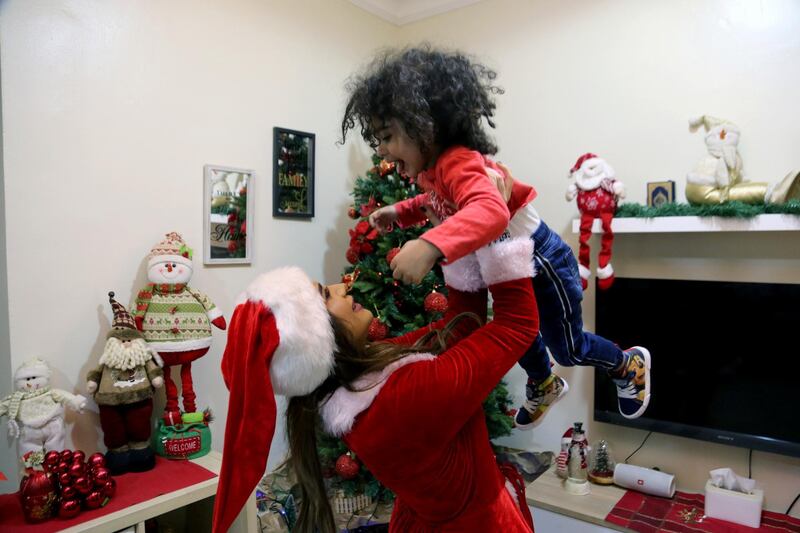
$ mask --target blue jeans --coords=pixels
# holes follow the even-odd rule
[[[581,304],[583,293],[576,259],[570,247],[542,221],[531,237],[534,242],[534,258],[536,274],[532,281],[539,311],[540,332],[536,340],[518,362],[532,380],[540,382],[551,374],[549,353],[561,366],[593,366],[611,370],[621,366],[623,359],[623,352],[617,345],[602,337],[583,331]]]

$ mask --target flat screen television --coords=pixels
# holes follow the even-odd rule
[[[651,403],[642,417],[632,420],[622,417],[617,410],[615,388],[604,370],[595,370],[594,420],[737,446],[800,457],[800,284],[755,283],[618,278],[609,290],[596,292],[596,332],[624,348],[635,345],[647,346],[652,355]]]

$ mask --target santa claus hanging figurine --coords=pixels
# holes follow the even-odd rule
[[[165,421],[169,425],[181,423],[177,388],[170,375],[170,367],[180,365],[184,413],[203,416],[197,413],[191,371],[192,362],[206,354],[212,344],[211,324],[222,330],[226,330],[226,321],[221,312],[206,295],[188,285],[193,272],[192,259],[193,253],[177,232],[171,232],[160,242],[154,246],[148,256],[148,278],[150,283],[138,293],[135,303],[136,307],[134,314],[137,326],[142,332],[151,349],[159,354],[163,360],[166,391]]]
[[[604,160],[591,152],[580,156],[570,171],[569,177],[574,179],[567,191],[566,196],[567,202],[576,199],[580,213],[579,262],[579,270],[583,289],[587,290],[590,273],[590,248],[588,243],[591,236],[592,226],[595,218],[599,218],[602,225],[601,249],[598,258],[598,288],[602,290],[608,289],[614,281],[614,271],[610,262],[612,250],[613,238],[611,223],[616,211],[618,200],[625,197],[625,188],[621,181],[616,180],[613,168]]]

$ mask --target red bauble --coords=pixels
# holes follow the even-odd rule
[[[337,460],[335,466],[335,470],[338,475],[345,480],[354,479],[358,474],[360,466],[358,462],[348,454],[342,454]]]
[[[83,463],[84,462],[86,458],[86,454],[82,450],[78,450],[74,452],[73,451],[73,455],[72,459],[73,463],[79,462]]]
[[[385,339],[388,333],[388,329],[386,325],[377,318],[373,318],[373,319],[368,329],[368,336],[369,340],[374,341]]]
[[[109,498],[113,497],[116,491],[116,483],[113,478],[109,478],[106,483],[103,490],[105,496]]]
[[[386,258],[387,264],[391,265],[391,262],[400,251],[400,247],[396,247],[394,248],[393,248],[387,253]]]
[[[96,469],[101,467],[105,467],[105,457],[100,453],[93,453],[88,459],[88,464],[91,469]]]
[[[33,470],[22,480],[20,497],[24,516],[26,521],[32,523],[41,522],[46,520],[53,516],[57,509],[57,496],[54,482],[48,474],[40,470]]]
[[[43,464],[45,468],[50,468],[54,471],[56,470],[60,461],[60,456],[59,452],[55,451],[49,451],[45,456]]]
[[[67,462],[62,460],[58,465],[56,471],[59,473],[68,473],[70,465],[71,464]]]
[[[434,291],[425,297],[424,302],[424,307],[427,312],[443,313],[447,310],[448,304],[447,298],[442,294]]]
[[[83,495],[89,493],[92,487],[92,483],[89,477],[85,476],[81,476],[76,478],[74,482],[74,486],[79,493]]]
[[[355,219],[359,218],[359,214],[357,210],[353,207],[348,208],[348,215],[351,219]]]
[[[102,491],[98,490],[92,490],[86,497],[84,501],[87,508],[90,509],[94,509],[99,508],[104,501],[105,497]]]
[[[61,492],[60,497],[61,495],[62,500],[68,500],[73,499],[78,497],[78,493],[74,486],[61,486]]]
[[[62,487],[69,486],[71,486],[73,481],[71,475],[67,472],[58,475],[58,479],[59,483]]]
[[[71,463],[73,455],[72,451],[68,450],[64,450],[60,453],[60,457],[61,461],[68,463]]]
[[[65,499],[61,501],[58,512],[58,516],[63,519],[73,518],[79,514],[81,509],[80,502],[76,499]]]
[[[80,477],[86,474],[87,469],[85,464],[80,462],[75,463],[71,464],[68,470],[69,474],[74,478]]]
[[[357,248],[349,248],[346,253],[346,258],[348,262],[352,264],[356,264],[359,261],[360,257],[359,252]]]
[[[93,471],[94,473],[94,483],[96,487],[103,487],[110,478],[110,474],[108,469],[102,467]]]
[[[227,248],[230,253],[234,253],[237,251],[238,245],[236,241],[229,241]]]

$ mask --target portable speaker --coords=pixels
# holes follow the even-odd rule
[[[617,464],[614,471],[613,482],[619,486],[653,495],[671,498],[676,490],[674,475],[638,466],[626,464]]]

